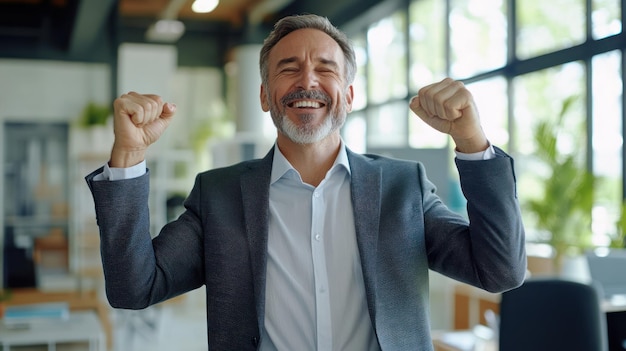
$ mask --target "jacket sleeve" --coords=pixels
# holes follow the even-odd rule
[[[96,174],[101,173],[101,168],[85,177],[94,199],[97,223],[100,231],[101,251],[107,298],[112,306],[118,308],[141,309],[202,285],[202,243],[196,205],[191,196],[187,201],[188,209],[179,219],[163,228],[160,234],[153,239],[150,232],[150,219],[148,203],[149,193],[149,173],[137,178],[114,181],[97,181],[93,179]]]
[[[496,157],[490,160],[476,161],[456,160],[462,190],[467,202],[467,212],[469,223],[463,223],[464,219],[455,220],[446,215],[447,209],[434,194],[433,186],[426,181],[423,185],[424,193],[425,220],[429,265],[432,269],[455,279],[484,289],[491,292],[502,292],[522,285],[526,272],[525,236],[517,195],[513,159],[496,147]]]

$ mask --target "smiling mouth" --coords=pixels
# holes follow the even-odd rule
[[[325,104],[318,101],[304,100],[302,101],[296,101],[288,104],[287,106],[291,108],[320,108],[325,106]]]

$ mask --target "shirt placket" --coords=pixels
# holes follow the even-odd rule
[[[317,338],[317,350],[332,350],[332,338],[331,309],[328,286],[328,281],[325,252],[324,247],[324,233],[323,228],[325,214],[323,192],[320,186],[312,192],[312,201],[311,242],[313,267],[315,282],[316,320]]]

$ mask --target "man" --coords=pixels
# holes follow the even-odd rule
[[[343,145],[339,131],[352,107],[356,57],[346,37],[321,16],[307,15],[284,18],[278,22],[262,48],[260,60],[262,82],[260,97],[263,111],[270,111],[278,132],[275,145],[265,158],[199,174],[185,203],[186,211],[151,240],[147,205],[149,189],[144,157],[146,148],[158,139],[175,113],[175,105],[162,102],[158,96],[127,93],[114,102],[115,141],[108,164],[86,177],[96,203],[108,300],[113,307],[141,309],[206,284],[209,349],[213,350],[433,350],[429,332],[428,269],[493,292],[508,290],[521,284],[525,273],[524,234],[516,196],[512,158],[487,142],[472,96],[462,83],[447,79],[423,88],[409,107],[430,126],[451,136],[456,144],[461,185],[468,202],[469,222],[443,205],[419,163],[353,153]]]

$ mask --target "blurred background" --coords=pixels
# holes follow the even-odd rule
[[[623,0],[327,0],[307,1],[279,0],[151,0],[0,0],[0,255],[0,305],[62,301],[72,310],[95,310],[109,350],[152,349],[201,350],[206,348],[206,326],[203,291],[196,291],[142,312],[114,311],[104,301],[98,234],[92,200],[83,177],[107,161],[112,141],[111,104],[116,97],[128,91],[159,94],[178,106],[178,113],[163,138],[151,148],[148,163],[152,173],[150,206],[154,232],[176,216],[197,172],[265,155],[276,137],[270,117],[260,110],[258,52],[275,21],[288,14],[315,13],[327,17],[352,37],[358,62],[354,105],[341,135],[353,151],[380,153],[424,162],[444,201],[457,212],[466,214],[454,165],[453,146],[446,136],[431,130],[408,110],[408,101],[423,86],[448,76],[464,81],[476,98],[486,132],[492,143],[515,157],[517,189],[527,230],[530,275],[589,277],[583,254],[592,250],[622,250],[626,228],[624,160],[624,71],[626,42]],[[433,273],[431,290],[433,329],[466,329],[486,322],[484,310],[497,310],[499,296],[477,292]],[[178,341],[173,349],[167,341]]]

